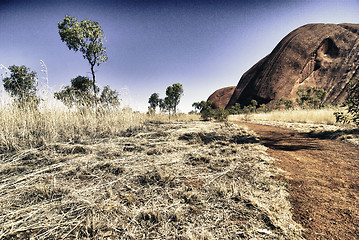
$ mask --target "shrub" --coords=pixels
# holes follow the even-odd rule
[[[297,94],[299,98],[297,98],[297,102],[299,105],[300,106],[304,107],[306,106],[315,108],[319,108],[323,107],[323,104],[325,99],[327,95],[327,93],[324,89],[308,88],[300,88],[299,90],[298,88]]]
[[[218,108],[219,109],[214,109],[213,112],[214,119],[218,120],[216,121],[222,121],[220,122],[227,121],[227,116],[228,118],[229,113],[228,111],[224,109]]]
[[[93,87],[93,82],[87,77],[82,76],[78,76],[71,80],[71,86],[65,86],[63,90],[54,93],[55,98],[63,102],[67,107],[71,108],[72,106],[81,107],[92,106],[97,104],[95,103],[100,103],[104,107],[117,106],[120,104],[119,95],[117,91],[111,89],[108,85],[103,88],[99,99],[96,95],[95,96],[91,90]],[[96,93],[101,90],[95,85]]]
[[[206,121],[211,120],[214,115],[214,109],[212,107],[212,102],[208,101],[202,101],[200,102],[196,102],[192,104],[193,107],[200,112],[202,119]]]
[[[283,97],[277,101],[276,103],[276,107],[277,109],[282,108],[280,107],[284,105],[285,109],[289,109],[293,108],[293,101],[285,98],[286,97]]]
[[[348,123],[352,122],[356,124],[359,128],[359,78],[357,77],[350,82],[347,89],[348,89],[348,94],[346,99],[343,105],[347,108],[348,115],[343,112],[335,112],[334,114],[336,117],[337,122]]]

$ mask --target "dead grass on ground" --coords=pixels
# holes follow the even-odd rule
[[[234,125],[206,122],[153,122],[148,121],[114,130],[119,125],[109,125],[108,134],[90,134],[75,141],[76,130],[72,130],[74,135],[72,140],[67,139],[71,134],[63,138],[45,139],[47,144],[33,145],[29,149],[19,143],[19,148],[4,150],[0,156],[0,239],[7,239],[191,239],[301,239],[301,227],[292,220],[286,184],[276,179],[278,171],[273,164],[273,160],[265,152],[265,148],[258,143],[258,139],[251,133]],[[56,121],[55,116],[43,122]]]
[[[247,114],[235,115],[230,116],[230,120],[242,121],[240,120],[262,121],[278,121],[294,123],[303,123],[326,124],[336,124],[336,119],[333,113],[340,110],[337,108],[324,108],[322,109],[297,109],[281,110],[277,110],[266,112],[251,113]]]

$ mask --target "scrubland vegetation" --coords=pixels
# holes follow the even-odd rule
[[[168,116],[139,114],[123,109],[114,109],[71,111],[66,108],[42,108],[31,111],[8,105],[1,108],[1,117],[0,212],[0,239],[21,239],[25,238],[44,239],[182,239],[300,239],[301,227],[291,220],[290,204],[287,198],[286,184],[274,178],[279,172],[253,133],[230,124],[194,121],[183,115],[184,120],[173,118],[169,123]]]
[[[38,96],[37,74],[24,66],[10,66],[2,80],[4,88],[11,98],[0,105],[0,239],[204,239],[302,239],[302,227],[293,221],[286,183],[277,177],[280,172],[254,133],[225,121],[229,114],[241,114],[229,118],[235,120],[306,122],[334,124],[336,120],[331,109],[320,106],[327,94],[319,90],[300,90],[300,105],[310,104],[317,109],[293,110],[293,103],[286,99],[281,99],[277,105],[288,110],[268,112],[265,105],[259,105],[255,99],[247,106],[235,105],[231,110],[211,109],[211,103],[203,101],[194,104],[204,120],[215,119],[219,122],[199,121],[199,115],[175,114],[183,92],[182,84],[176,83],[166,89],[166,97],[161,100],[156,92],[150,96],[148,114],[138,113],[120,105],[119,94],[106,85],[98,97],[100,90],[96,84],[94,67],[106,62],[107,55],[102,43],[104,35],[98,23],[87,20],[79,22],[71,16],[66,16],[58,26],[61,38],[71,50],[80,51],[91,66],[92,79],[80,75],[72,80],[70,85],[55,93],[52,104]],[[170,115],[156,114],[156,107]]]

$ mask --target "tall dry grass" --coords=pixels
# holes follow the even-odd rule
[[[146,122],[151,121],[183,121],[198,120],[200,116],[183,114],[169,116],[168,114],[160,114],[150,115],[138,112],[134,112],[129,108],[96,108],[86,107],[79,109],[69,109],[53,99],[49,99],[41,104],[38,109],[28,108],[19,108],[8,101],[0,105],[0,153],[37,147],[51,143],[60,142],[78,143],[90,139],[119,136],[132,129],[139,128]]]
[[[269,112],[252,113],[248,114],[236,115],[231,115],[228,120],[237,121],[245,120],[258,121],[278,121],[294,123],[304,123],[327,124],[336,124],[336,120],[333,112],[338,112],[338,108],[326,108],[322,109],[299,109],[281,110],[277,110]]]
[[[15,106],[9,105],[0,107],[0,152],[10,151],[36,147],[49,143],[58,142],[78,142],[88,138],[94,138],[118,135],[132,127],[138,127],[144,122],[145,118],[143,114],[133,112],[119,109],[103,109],[99,111],[91,110],[70,110],[60,107],[55,107],[51,108],[47,107],[38,110],[30,109],[21,109]]]

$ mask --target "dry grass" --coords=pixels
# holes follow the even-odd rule
[[[90,139],[108,137],[112,137],[122,135],[124,131],[130,131],[142,126],[145,121],[169,121],[169,119],[173,121],[189,121],[194,119],[198,119],[198,116],[192,115],[181,115],[169,117],[167,114],[149,116],[145,114],[133,112],[127,109],[117,109],[83,110],[69,110],[58,105],[49,106],[45,106],[38,110],[31,109],[27,110],[20,109],[11,105],[5,105],[0,108],[0,153],[25,149],[43,146],[55,142],[69,142],[78,143]]]
[[[166,122],[150,121],[145,115],[129,113],[81,113],[50,111],[21,113],[14,110],[1,119],[0,200],[0,239],[226,239],[301,239],[301,227],[292,220],[286,185],[275,178],[277,171],[271,159],[253,134],[234,125],[207,122],[179,121]]]
[[[264,113],[265,112],[258,113],[235,115],[230,116],[230,120],[234,120],[239,121],[243,120],[262,121],[278,121],[296,123],[304,123],[327,124],[336,124],[336,120],[334,114],[339,109],[334,108],[325,108],[323,109],[303,109],[281,110],[277,110]]]

